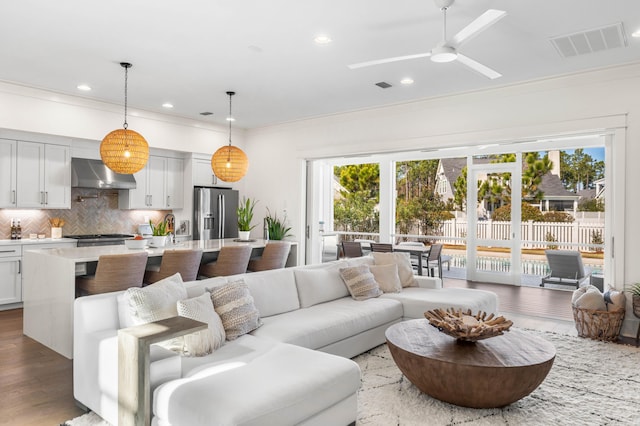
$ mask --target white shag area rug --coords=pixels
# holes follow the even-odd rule
[[[392,425],[405,426],[474,425],[640,425],[640,349],[635,347],[594,341],[582,338],[546,332],[528,331],[550,341],[556,348],[557,354],[551,371],[540,387],[522,400],[500,409],[475,409],[460,407],[439,401],[422,393],[405,378],[395,364],[385,344],[354,358],[362,370],[362,386],[358,394],[358,416],[357,425]],[[67,422],[68,426],[109,426],[92,412]]]

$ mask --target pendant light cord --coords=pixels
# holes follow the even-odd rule
[[[123,126],[125,130],[128,128],[127,117],[128,91],[128,70],[131,66],[131,64],[127,63],[121,63],[121,66],[125,67],[125,71],[124,100],[124,122]]]
[[[232,96],[233,95],[229,94],[229,146],[231,146],[232,142],[232,123],[233,119],[232,114]]]

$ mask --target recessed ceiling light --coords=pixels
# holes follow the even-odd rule
[[[162,107],[165,108],[170,109],[174,107],[174,105],[170,103],[166,102],[162,104]]]
[[[414,83],[414,80],[411,78],[410,78],[406,77],[408,78],[403,78],[400,82],[401,84],[406,85],[410,85]]]
[[[632,37],[636,38],[640,38],[640,30],[636,30],[636,31],[632,33]]]
[[[235,120],[235,118],[231,117],[227,117],[226,120],[232,122],[236,121]]]
[[[319,35],[314,38],[314,42],[317,44],[322,45],[331,43],[332,39],[328,36],[324,35]]]
[[[82,91],[91,91],[91,87],[89,85],[83,84],[79,84],[76,88]]]

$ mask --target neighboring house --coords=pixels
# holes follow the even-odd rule
[[[548,154],[554,164],[553,168],[550,172],[543,176],[539,188],[544,194],[542,201],[530,204],[538,207],[542,211],[577,211],[577,203],[581,196],[565,189],[560,179],[559,162],[559,151],[553,151]],[[462,173],[463,168],[466,166],[467,162],[466,158],[445,158],[440,160],[437,173],[436,189],[436,193],[440,195],[444,201],[453,200],[455,196],[455,190],[454,183]],[[478,211],[485,211],[485,206],[481,205]]]

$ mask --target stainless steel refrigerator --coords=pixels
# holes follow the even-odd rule
[[[238,238],[237,211],[239,200],[238,191],[230,189],[203,187],[194,187],[194,201],[193,240],[200,240],[230,238]]]

